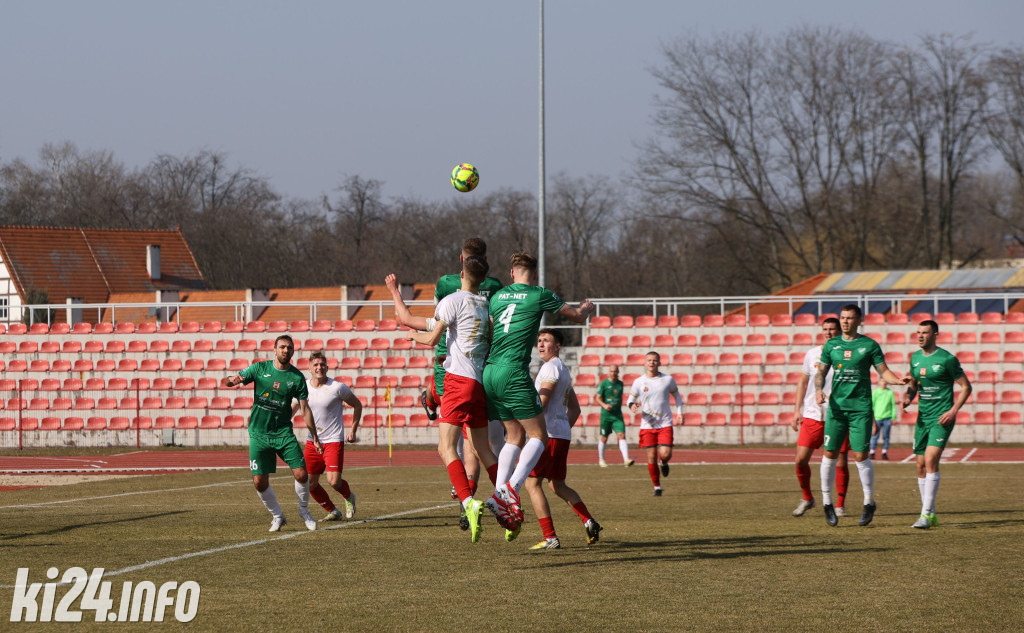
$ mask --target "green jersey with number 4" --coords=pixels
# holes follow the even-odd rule
[[[820,362],[825,367],[824,372],[833,369],[829,407],[845,412],[872,412],[871,381],[871,369],[885,362],[884,355],[877,342],[865,335],[858,335],[855,339],[848,340],[841,336],[826,341],[823,347]]]
[[[436,305],[442,298],[461,290],[461,274],[449,274],[439,278],[435,286],[434,301]],[[478,289],[478,294],[489,300],[503,287],[502,282],[495,277],[486,277]],[[447,352],[446,335],[445,331],[435,348],[435,357],[445,356]]]
[[[528,365],[536,342],[542,316],[544,312],[557,313],[565,303],[557,294],[545,288],[523,284],[512,284],[504,288],[492,297],[490,303],[490,314],[493,321],[493,337],[487,364],[510,365]]]
[[[911,357],[911,375],[919,386],[919,419],[936,420],[944,413],[952,408],[954,402],[953,387],[956,380],[964,376],[964,372],[956,356],[941,348],[937,348],[932,354],[926,354],[921,350],[915,351]]]

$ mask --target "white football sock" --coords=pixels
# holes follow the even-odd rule
[[[306,482],[302,483],[296,480],[294,484],[295,491],[298,498],[300,509],[307,509],[310,496],[308,478]]]
[[[821,462],[820,471],[820,475],[822,495],[822,501],[823,505],[832,505],[832,490],[834,483],[836,471],[836,459],[831,459],[823,456]]]
[[[618,446],[623,458],[624,463],[629,461],[629,453],[628,444],[627,440],[623,438],[618,441]]]
[[[935,513],[935,501],[940,481],[940,477],[939,472],[926,474],[925,492],[923,502],[923,512],[927,514]]]
[[[598,449],[599,461],[604,461],[604,458],[606,446],[606,441],[598,440]]]
[[[927,513],[927,506],[925,505],[926,487],[926,478],[917,478],[922,505],[922,513]]]
[[[506,442],[498,456],[498,469],[496,477],[496,486],[506,482],[510,479],[522,449],[515,444]]]
[[[464,462],[464,437],[460,434],[458,438],[457,447],[456,446],[457,453],[459,460]]]
[[[283,516],[283,512],[276,498],[276,495],[272,487],[268,486],[266,490],[262,492],[257,491],[258,496],[271,514],[275,517]]]
[[[502,451],[505,444],[505,432],[503,424],[497,420],[490,420],[488,427],[488,437],[491,448],[496,457]]]
[[[864,496],[864,506],[873,503],[873,488],[874,472],[872,463],[870,458],[856,463],[861,482]]]
[[[509,484],[518,492],[527,478],[542,456],[544,451],[545,443],[535,438],[530,438],[527,441],[521,453],[520,458],[512,475],[509,480]]]

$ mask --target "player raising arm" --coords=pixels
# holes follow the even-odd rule
[[[514,282],[497,293],[490,301],[490,313],[493,323],[493,338],[484,373],[489,418],[501,420],[506,429],[506,443],[500,452],[497,481],[508,483],[499,485],[498,492],[491,500],[512,518],[514,532],[523,519],[518,492],[542,455],[548,439],[542,406],[529,370],[533,347],[537,339],[541,320],[545,312],[554,313],[576,323],[584,323],[596,307],[586,299],[577,308],[567,304],[553,292],[535,285],[537,259],[525,253],[516,253],[511,256],[511,277]]]

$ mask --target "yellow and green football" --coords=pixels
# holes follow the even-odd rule
[[[451,182],[454,188],[461,192],[468,192],[473,190],[477,185],[479,181],[479,172],[472,164],[462,163],[454,167],[451,174]]]

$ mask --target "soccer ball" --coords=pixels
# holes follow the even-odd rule
[[[451,174],[451,182],[454,188],[461,192],[468,192],[473,190],[477,185],[479,181],[479,174],[477,169],[472,164],[462,163],[454,167]]]

